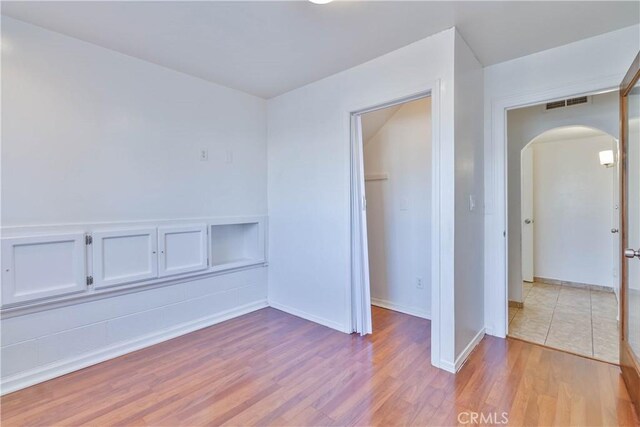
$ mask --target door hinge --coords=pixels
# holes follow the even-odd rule
[[[87,286],[89,286],[93,284],[94,280],[92,276],[87,276],[86,280]]]
[[[87,245],[91,245],[93,241],[93,239],[91,235],[87,234],[86,236],[85,234],[85,244]]]

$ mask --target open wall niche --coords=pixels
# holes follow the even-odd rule
[[[258,264],[265,262],[265,256],[264,223],[260,220],[243,222],[222,224],[214,224],[210,225],[210,238],[211,268],[215,270],[220,270]]]

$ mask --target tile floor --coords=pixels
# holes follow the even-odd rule
[[[617,301],[614,293],[564,286],[525,282],[523,286],[524,304],[523,309],[509,308],[509,335],[524,340],[614,363],[619,363],[619,337],[617,317]]]

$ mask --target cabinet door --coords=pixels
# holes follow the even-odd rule
[[[197,224],[193,225],[158,227],[159,255],[159,276],[167,276],[203,270],[207,268],[207,228],[205,224]]]
[[[102,231],[92,233],[93,241],[93,272],[94,284],[96,288],[101,288],[138,282],[158,277],[157,258],[157,239],[156,228],[135,229]]]
[[[84,232],[53,235],[6,238],[2,239],[2,301],[5,305],[86,291],[86,269]]]

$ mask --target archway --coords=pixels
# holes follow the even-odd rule
[[[596,128],[578,125],[549,128],[535,136],[520,149],[519,175],[509,177],[520,181],[509,186],[510,208],[518,204],[520,209],[509,209],[509,216],[510,229],[509,238],[509,266],[511,310],[509,328],[509,335],[593,357],[614,361],[616,352],[603,348],[596,352],[594,340],[604,341],[599,331],[577,326],[573,329],[567,326],[570,322],[592,324],[591,292],[616,292],[618,287],[618,234],[611,231],[618,228],[618,209],[617,140],[611,135]],[[618,315],[614,296],[597,293],[592,297],[614,303],[613,310],[607,309],[606,315]],[[600,153],[615,160],[607,167],[600,162]],[[564,323],[556,326],[553,317],[562,318]]]

